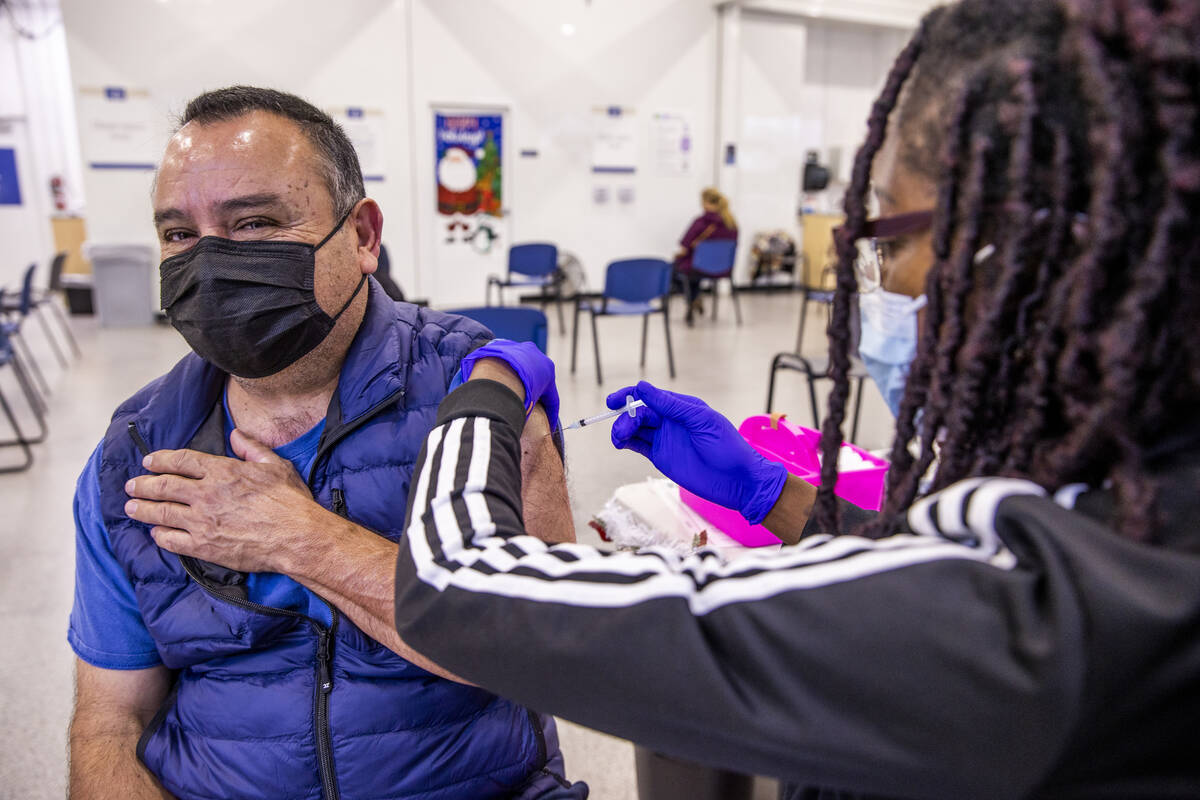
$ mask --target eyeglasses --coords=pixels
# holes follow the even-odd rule
[[[855,241],[858,252],[854,266],[859,292],[864,293],[872,292],[881,287],[884,273],[893,257],[895,240],[902,236],[925,231],[932,227],[934,211],[930,210],[881,217],[865,222],[861,236]],[[841,235],[843,227],[835,228],[834,235]]]

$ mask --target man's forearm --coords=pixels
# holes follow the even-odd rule
[[[526,532],[548,543],[576,542],[576,535],[562,460],[550,434],[550,424],[541,405],[535,407],[526,423],[521,441],[522,506]]]
[[[77,718],[72,724],[70,732],[69,796],[71,800],[108,800],[115,797],[124,800],[160,800],[173,798],[137,758],[136,750],[141,731],[133,726],[133,720],[126,729],[100,729]]]
[[[313,531],[306,546],[293,555],[284,571],[293,578],[332,603],[369,636],[410,662],[432,673],[454,681],[465,682],[415,651],[400,638],[394,626],[394,606],[395,566],[398,550],[397,544],[331,513],[318,522],[322,527]]]

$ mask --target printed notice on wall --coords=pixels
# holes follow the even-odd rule
[[[352,106],[328,111],[341,125],[354,146],[359,160],[364,181],[385,181],[386,173],[384,155],[386,129],[385,124],[385,116],[381,110]]]
[[[595,110],[594,117],[592,172],[599,174],[631,174],[636,172],[638,156],[638,134],[635,117],[631,110],[615,106]]]
[[[694,127],[691,113],[686,111],[660,111],[654,113],[651,118],[650,145],[656,173],[662,176],[685,176],[691,174],[694,155]]]
[[[80,87],[77,108],[85,160],[91,169],[154,170],[165,146],[165,116],[153,105],[149,91],[118,86],[101,87]]]

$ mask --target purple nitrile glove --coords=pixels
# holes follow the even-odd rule
[[[525,408],[528,415],[535,403],[541,402],[552,426],[556,427],[559,413],[559,399],[555,382],[555,367],[553,361],[543,353],[531,342],[516,342],[505,339],[495,339],[473,351],[462,359],[460,368],[464,382],[468,379],[476,361],[485,358],[497,358],[507,363],[520,379],[525,389]]]
[[[614,447],[634,450],[650,460],[662,473],[682,487],[705,499],[740,512],[750,524],[760,524],[779,498],[789,473],[782,464],[770,461],[754,450],[729,421],[698,398],[662,390],[643,380],[635,387],[627,387],[607,396],[607,406],[612,409],[623,408],[629,395],[646,403],[632,418],[626,415],[617,418],[610,432]]]

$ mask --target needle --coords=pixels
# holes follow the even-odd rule
[[[631,417],[635,416],[636,409],[646,406],[643,400],[635,400],[631,395],[627,395],[625,407],[621,408],[578,420],[570,425],[563,426],[562,430],[568,430],[577,429],[592,425],[596,423],[611,419],[626,413]]]

